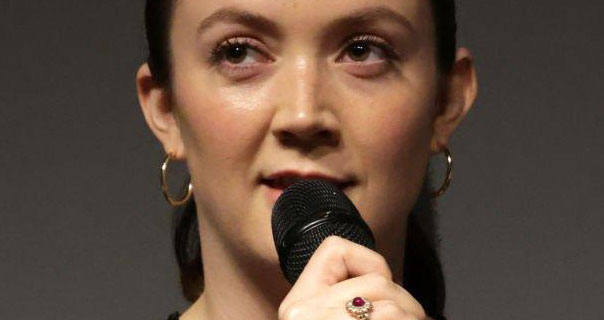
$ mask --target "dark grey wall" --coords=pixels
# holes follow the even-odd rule
[[[604,128],[604,27],[602,20],[604,5],[601,1],[458,1],[462,42],[470,47],[476,55],[481,88],[476,107],[453,140],[452,147],[457,165],[452,188],[441,205],[443,252],[449,289],[449,310],[454,319],[604,319],[601,309],[604,301]]]
[[[0,0],[0,169],[0,319],[165,319],[168,313],[187,308],[179,292],[169,233],[169,209],[159,192],[158,173],[162,151],[145,124],[135,96],[134,73],[144,57],[142,1],[48,1]],[[604,49],[603,4],[599,1],[496,1],[458,0],[461,44],[468,46],[476,57],[480,86],[478,103],[453,138],[451,146],[455,162],[453,184],[439,205],[443,243],[442,253],[448,287],[448,313],[451,319],[602,319],[601,305],[604,300],[604,199],[604,107],[603,65]]]

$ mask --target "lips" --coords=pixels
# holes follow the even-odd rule
[[[317,172],[308,172],[304,173],[291,170],[281,171],[260,179],[260,183],[269,186],[270,188],[282,190],[302,179],[322,179],[335,184],[338,188],[343,189],[347,188],[355,184],[355,180],[352,178],[341,178]]]

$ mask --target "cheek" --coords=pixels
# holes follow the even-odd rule
[[[268,113],[261,108],[264,95],[261,89],[245,89],[217,88],[208,83],[203,83],[203,77],[196,79],[188,79],[175,83],[176,106],[181,112],[181,133],[187,154],[188,166],[194,183],[199,205],[216,206],[204,208],[213,212],[226,212],[222,206],[237,203],[245,206],[247,187],[242,181],[253,181],[252,172],[250,166],[265,133]],[[233,210],[242,214],[245,210]]]
[[[363,153],[361,157],[369,168],[373,168],[377,171],[371,174],[385,178],[393,175],[405,175],[421,167],[426,158],[431,132],[431,123],[430,119],[431,101],[407,96],[403,96],[386,100],[391,105],[385,104],[378,106],[382,110],[373,113],[366,118],[371,125],[358,132],[359,137],[355,139],[361,143],[357,150]],[[394,100],[398,104],[391,104]]]
[[[386,97],[372,104],[371,112],[364,115],[366,126],[359,126],[352,140],[356,143],[355,147],[367,180],[366,190],[358,202],[359,209],[371,216],[369,220],[375,230],[385,231],[403,226],[403,222],[419,194],[425,176],[429,152],[429,142],[432,135],[430,113],[433,103],[430,94],[414,94],[402,94]],[[401,232],[398,228],[394,233]]]
[[[263,95],[262,91],[251,89],[247,90],[224,88],[215,88],[209,92],[204,92],[203,88],[213,88],[208,84],[194,84],[193,80],[187,80],[188,85],[181,86],[178,93],[178,107],[183,113],[183,126],[186,132],[182,133],[184,139],[188,139],[187,148],[202,157],[212,158],[225,164],[244,160],[252,156],[257,141],[256,136],[263,134],[266,116],[261,109]]]

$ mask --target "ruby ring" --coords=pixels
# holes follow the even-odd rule
[[[348,313],[360,320],[365,320],[369,319],[369,314],[373,308],[371,301],[363,297],[356,297],[346,302],[346,309]]]

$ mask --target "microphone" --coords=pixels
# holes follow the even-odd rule
[[[281,269],[286,279],[293,285],[297,280],[314,252],[324,239],[331,235],[336,235],[371,249],[375,251],[375,242],[372,231],[362,218],[357,209],[348,197],[333,183],[320,179],[302,179],[286,188],[277,200],[273,208],[271,222],[274,242],[278,253]]]

